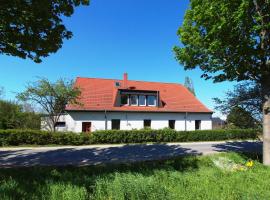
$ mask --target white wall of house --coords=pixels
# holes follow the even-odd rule
[[[111,119],[120,119],[120,129],[125,130],[140,129],[144,128],[144,119],[151,120],[151,129],[160,129],[165,128],[169,126],[169,120],[175,120],[175,129],[180,131],[181,130],[185,130],[185,123],[188,130],[195,130],[195,120],[201,120],[201,130],[208,130],[212,129],[212,114],[208,113],[202,114],[188,113],[186,123],[185,120],[185,113],[147,113],[125,112],[107,112],[107,129],[110,130],[112,126]],[[61,116],[60,121],[66,122],[66,126],[57,128],[57,130],[61,131],[65,131],[82,132],[82,122],[91,122],[91,131],[101,130],[105,130],[105,112],[70,112],[66,115]]]

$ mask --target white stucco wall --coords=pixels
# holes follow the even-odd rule
[[[142,129],[144,125],[144,120],[147,119],[151,120],[151,129],[160,129],[165,128],[169,126],[168,120],[175,120],[175,129],[180,131],[181,130],[185,130],[185,113],[152,113],[118,112],[107,112],[107,127],[109,131],[112,125],[111,124],[111,119],[120,119],[120,129],[125,130],[138,129]],[[69,114],[62,116],[59,121],[66,121],[66,127],[57,128],[60,131],[65,131],[82,132],[82,122],[92,122],[91,131],[101,130],[105,130],[105,112],[69,112]],[[212,129],[212,115],[208,113],[202,114],[188,113],[186,122],[187,130],[195,130],[195,120],[201,120],[201,130],[207,130]]]

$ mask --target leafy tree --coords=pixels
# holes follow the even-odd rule
[[[192,79],[189,77],[185,77],[185,81],[184,85],[195,97],[195,91]]]
[[[55,53],[62,45],[64,39],[70,39],[73,33],[66,29],[61,17],[70,17],[73,13],[76,6],[89,4],[89,0],[2,0],[0,4],[0,54],[5,54],[19,57],[24,59],[28,57],[38,63],[41,62],[41,57],[46,57],[51,53]]]
[[[264,163],[270,166],[270,83],[269,79],[270,75],[270,4],[269,0],[214,0],[190,0],[190,7],[186,12],[183,24],[179,29],[178,34],[183,44],[183,47],[175,47],[176,58],[183,65],[185,69],[192,69],[199,67],[202,71],[202,77],[206,79],[213,79],[214,82],[228,81],[238,81],[249,80],[253,81],[261,87],[263,103],[264,133]]]
[[[19,116],[20,120],[20,122],[19,127],[16,128],[25,129],[35,129],[40,130],[41,126],[41,116],[43,115],[39,114],[38,114],[34,112],[21,112]]]
[[[23,107],[20,105],[14,102],[2,100],[0,100],[0,129],[40,129],[40,115],[35,113],[36,112],[23,112]]]
[[[14,103],[8,101],[0,100],[0,129],[12,129],[17,128],[19,123],[19,119],[18,117],[21,111],[20,108],[20,106]]]
[[[252,82],[245,82],[243,83],[237,84],[232,91],[228,91],[227,90],[225,99],[221,99],[217,97],[213,99],[215,103],[215,109],[221,111],[221,113],[227,115],[231,110],[231,108],[236,107],[240,107],[242,108],[251,114],[256,120],[261,121],[262,121],[262,102],[263,100],[261,94],[261,89],[260,85],[258,85]]]
[[[247,128],[255,128],[256,126],[256,120],[252,117],[250,113],[244,109],[236,106],[231,109],[228,116],[227,117],[227,122],[228,124],[232,124],[238,128],[246,129]]]
[[[73,81],[68,81],[61,79],[53,83],[46,79],[41,79],[36,82],[32,83],[28,85],[25,91],[17,95],[17,98],[23,101],[38,104],[46,113],[48,117],[43,119],[48,119],[47,124],[46,124],[52,131],[56,131],[56,125],[60,117],[65,111],[66,106],[68,103],[77,105],[81,105],[78,99],[80,93],[80,89],[73,86]]]

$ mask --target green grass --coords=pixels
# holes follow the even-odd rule
[[[225,156],[238,163],[244,163],[251,157],[234,153],[226,153],[209,156],[193,156],[163,161],[147,162],[133,164],[129,164],[87,167],[65,167],[61,168],[49,167],[43,167],[8,169],[0,169],[0,199],[56,199],[54,200],[69,199],[75,200],[82,199],[103,199],[101,200],[114,199],[118,200],[125,199],[159,199],[163,200],[170,199],[190,199],[194,200],[199,199],[251,199],[266,200],[270,199],[270,168],[264,167],[259,161],[255,161],[255,166],[247,171],[225,172],[214,166],[212,161],[213,157]]]

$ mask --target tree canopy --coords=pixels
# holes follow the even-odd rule
[[[89,4],[89,0],[3,0],[0,4],[0,54],[4,54],[13,56],[17,56],[21,58],[29,58],[38,63],[41,62],[41,57],[46,57],[51,53],[55,53],[58,49],[62,47],[63,41],[65,39],[70,39],[72,36],[72,32],[68,30],[63,23],[62,16],[69,17],[74,13],[74,9],[76,6]]]
[[[189,77],[185,77],[185,79],[184,86],[195,96],[196,96],[194,87],[192,79]]]
[[[244,109],[240,107],[236,106],[237,107],[232,107],[227,117],[227,124],[231,124],[237,127],[238,128],[246,129],[249,128],[255,128],[257,123],[256,122],[256,121],[249,112]]]
[[[0,129],[40,129],[40,125],[41,123],[40,118],[40,114],[38,114],[32,111],[25,111],[23,110],[23,106],[15,102],[8,101],[4,100],[0,100]]]
[[[240,107],[250,113],[256,120],[261,121],[262,121],[262,114],[263,100],[261,94],[261,89],[260,85],[256,84],[253,82],[244,82],[234,86],[234,89],[226,92],[226,95],[224,99],[217,97],[213,99],[215,103],[215,109],[221,111],[222,113],[223,114],[228,115],[233,107]]]
[[[178,34],[183,45],[174,47],[176,58],[184,67],[186,70],[198,67],[202,70],[202,77],[206,79],[213,79],[214,82],[229,81],[241,81],[246,80],[253,81],[261,87],[261,93],[263,108],[262,114],[263,118],[264,151],[263,155],[264,163],[270,166],[270,83],[269,79],[270,75],[270,1],[268,0],[190,0],[190,6],[185,15],[183,24],[179,29]]]
[[[178,34],[184,47],[174,47],[177,60],[184,65],[185,69],[193,69],[199,66],[203,72],[202,77],[207,79],[212,78],[217,82],[227,80],[234,81],[247,80],[266,81],[270,75],[270,66],[268,63],[270,55],[270,2],[266,0],[214,0],[190,0],[190,9],[186,11],[184,21],[178,32]]]
[[[78,98],[81,92],[79,88],[73,86],[73,81],[66,80],[60,79],[55,82],[51,82],[48,80],[43,78],[36,82],[30,83],[27,87],[25,91],[17,95],[17,98],[22,101],[37,104],[42,108],[47,115],[48,120],[44,120],[51,131],[55,131],[56,125],[61,115],[65,113],[65,108],[68,103],[72,104],[81,105]]]

